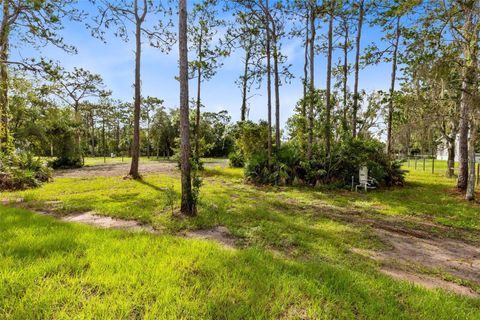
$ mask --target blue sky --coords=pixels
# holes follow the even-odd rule
[[[111,34],[106,35],[107,44],[93,37],[82,23],[68,22],[61,33],[67,43],[77,47],[79,53],[72,56],[53,46],[47,46],[38,51],[20,46],[12,49],[12,57],[35,57],[43,56],[50,59],[57,60],[67,69],[82,67],[102,76],[107,86],[113,93],[113,98],[131,101],[133,96],[134,56],[134,42],[125,43]],[[179,84],[174,78],[178,73],[177,62],[179,57],[176,43],[169,54],[165,54],[154,48],[149,47],[145,40],[142,55],[142,96],[154,96],[164,99],[166,108],[177,108],[179,103]],[[204,111],[228,110],[234,122],[240,119],[241,96],[240,91],[234,82],[242,72],[241,58],[243,53],[239,51],[224,60],[224,65],[212,80],[202,83]],[[301,76],[303,72],[303,50],[299,39],[286,39],[283,44],[283,53],[288,56],[288,62],[292,64],[291,72],[296,76],[290,83],[282,86],[280,91],[281,109],[281,121],[283,125],[293,111],[294,106],[302,94]],[[390,66],[386,64],[367,67],[360,72],[360,88],[368,91],[375,90],[384,90],[388,88],[390,79]],[[251,94],[255,95],[250,101],[250,120],[267,119],[266,104],[266,84],[259,90],[253,89]],[[326,71],[326,58],[318,54],[315,61],[315,87],[325,87]],[[381,37],[380,31],[365,25],[361,44],[363,48],[373,41],[378,42]],[[196,81],[190,81],[190,97],[194,97],[196,90]],[[318,33],[326,33],[326,26],[321,26]],[[334,58],[335,62],[341,54],[339,49]],[[353,87],[353,73],[350,79],[350,87]],[[83,6],[88,9],[88,2],[84,0]],[[349,59],[353,62],[353,50]]]

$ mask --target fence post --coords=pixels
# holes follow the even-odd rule
[[[480,162],[477,166],[477,185],[480,185]]]
[[[435,158],[432,157],[432,174],[436,173],[435,172]]]
[[[426,159],[424,156],[423,161],[423,171],[427,170],[426,169]]]
[[[417,156],[415,156],[415,171],[417,168]]]

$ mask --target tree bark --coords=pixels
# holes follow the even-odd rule
[[[470,8],[465,8],[466,12],[466,18],[463,28],[465,36],[464,51],[464,62],[462,80],[462,85],[460,101],[459,141],[459,165],[457,187],[462,190],[466,189],[468,185],[469,171],[469,153],[468,149],[469,131],[469,114],[474,110],[470,110],[471,104],[472,103],[471,94],[474,71],[470,45],[472,35],[473,21],[472,13]]]
[[[242,79],[242,95],[241,116],[241,120],[242,122],[246,121],[247,115],[247,110],[248,78],[248,67],[251,56],[250,48],[246,48],[245,51],[245,58],[244,71]]]
[[[476,172],[476,163],[475,158],[476,154],[475,149],[477,141],[478,129],[477,124],[477,120],[474,111],[471,116],[470,127],[471,130],[468,145],[468,178],[465,199],[469,201],[474,201],[475,199]]]
[[[276,148],[279,149],[281,141],[280,136],[280,101],[279,86],[280,86],[278,66],[278,61],[277,32],[272,20],[272,28],[273,32],[272,36],[273,44],[273,53],[274,69],[274,73],[275,107],[275,125],[276,129],[275,134]]]
[[[9,52],[9,34],[10,30],[9,21],[10,1],[3,1],[3,15],[0,33],[0,58],[3,62],[0,62],[0,152],[4,153],[10,153],[11,149],[10,143],[9,122],[9,109],[8,88],[9,84],[8,73],[8,66],[6,62],[8,60]]]
[[[95,157],[95,128],[94,115],[92,110],[91,112],[91,124],[92,128],[91,133],[92,153],[92,157]]]
[[[357,31],[356,39],[356,43],[354,79],[353,105],[352,108],[352,134],[355,139],[357,136],[357,120],[358,108],[359,94],[358,89],[359,79],[360,57],[360,48],[362,29],[363,25],[364,11],[364,0],[359,0],[359,11]]]
[[[197,97],[196,106],[195,129],[195,160],[198,165],[199,161],[199,151],[200,119],[201,97],[201,78],[202,74],[201,70],[202,58],[201,60],[202,50],[201,51],[202,43],[202,28],[201,30],[200,38],[198,48],[198,53],[199,63],[197,67]]]
[[[393,121],[394,105],[393,101],[395,88],[396,75],[397,67],[397,59],[399,42],[401,33],[400,28],[400,24],[401,16],[397,16],[396,26],[395,39],[392,57],[392,70],[391,77],[390,96],[388,106],[387,132],[387,152],[388,156],[391,156],[393,149],[392,143],[393,143],[392,131],[393,127]]]
[[[344,109],[343,114],[343,118],[344,124],[347,124],[348,104],[347,97],[348,97],[347,93],[348,71],[348,40],[349,32],[348,17],[345,13],[345,15],[343,19],[345,35],[344,38],[343,51],[344,57],[343,70],[343,107]]]
[[[454,175],[455,155],[455,148],[456,134],[447,139],[447,149],[448,153],[447,166],[447,177],[451,179]]]
[[[180,73],[179,77],[180,83],[180,127],[181,179],[182,190],[181,203],[181,212],[188,216],[196,216],[196,209],[193,197],[191,185],[190,143],[189,130],[188,82],[188,59],[187,36],[187,9],[186,0],[179,0],[179,51]]]
[[[270,33],[270,27],[268,14],[269,6],[268,0],[266,0],[266,9],[267,13],[265,15],[266,44],[266,54],[267,64],[266,68],[267,76],[267,95],[268,129],[268,135],[267,139],[268,157],[270,161],[272,153],[272,121],[271,86],[271,52],[270,48],[271,44]]]
[[[332,64],[333,38],[333,33],[334,3],[332,2],[329,15],[328,43],[327,65],[326,88],[326,108],[325,131],[325,142],[326,156],[330,158],[331,146],[331,108],[332,110],[331,101],[331,86]]]
[[[304,60],[303,73],[304,71],[303,86],[303,97],[301,113],[302,119],[302,133],[301,137],[302,141],[302,146],[305,132],[306,134],[307,128],[307,114],[306,110],[307,106],[307,101],[308,79],[308,67],[309,59],[308,55],[309,51],[309,31],[310,11],[308,5],[306,6],[305,27],[305,35]]]
[[[308,135],[307,156],[309,160],[312,158],[313,148],[313,138],[314,116],[315,92],[314,81],[314,64],[315,51],[314,53],[315,45],[315,39],[316,35],[315,30],[316,6],[316,1],[309,0],[311,8],[310,9],[310,73],[309,96],[309,100],[308,123]]]
[[[138,0],[134,0],[134,7],[136,19],[136,24],[135,37],[136,41],[135,62],[135,86],[134,109],[134,127],[132,147],[132,157],[129,175],[135,179],[140,179],[140,175],[138,170],[140,153],[140,125],[141,91],[141,80],[140,76],[141,58],[141,26],[145,17],[147,8],[146,5],[146,0],[144,0],[144,5],[143,14],[139,17],[138,10]]]

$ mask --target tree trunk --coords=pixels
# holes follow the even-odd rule
[[[451,179],[454,175],[455,155],[455,147],[456,135],[452,135],[454,136],[450,138],[447,141],[448,158],[447,163],[447,177]]]
[[[141,25],[144,20],[138,17],[138,5],[137,0],[135,0],[134,4],[134,8],[136,17],[136,26],[135,37],[136,41],[135,62],[135,85],[134,108],[134,127],[132,147],[132,155],[131,166],[129,174],[132,178],[136,179],[140,179],[140,175],[138,169],[139,165],[140,149],[140,125],[141,91],[140,65],[141,63]],[[146,12],[146,8],[144,8],[144,12]]]
[[[359,5],[359,11],[357,31],[356,42],[355,62],[354,79],[353,105],[352,108],[352,134],[355,139],[357,136],[357,122],[358,106],[359,94],[358,89],[359,79],[360,57],[360,46],[362,29],[363,25],[364,11],[364,0],[360,0]]]
[[[302,117],[302,133],[301,137],[303,146],[304,136],[307,130],[307,111],[306,113],[307,104],[308,76],[308,66],[309,60],[308,56],[309,48],[309,31],[310,11],[308,5],[306,6],[305,27],[305,35],[304,60],[303,73],[304,71],[303,86],[303,97],[301,113]]]
[[[202,50],[201,52],[202,42],[202,30],[201,32],[200,39],[199,43],[198,50],[199,63],[197,67],[197,97],[196,106],[195,129],[195,160],[198,165],[199,161],[199,149],[200,129],[200,119],[201,97],[201,75],[202,77],[201,69],[202,59],[201,61]]]
[[[345,14],[343,24],[344,22],[344,30],[345,32],[343,48],[344,59],[343,68],[343,109],[344,107],[343,115],[343,119],[345,126],[347,123],[348,106],[347,97],[347,93],[348,71],[348,37],[349,33],[348,16],[346,15]]]
[[[316,35],[315,30],[316,5],[316,1],[309,0],[311,6],[310,11],[310,71],[309,98],[308,125],[308,135],[307,156],[309,160],[312,158],[313,146],[313,138],[314,116],[315,93],[314,80],[314,69],[315,61],[314,63],[315,51],[314,53],[315,45],[315,39]]]
[[[470,41],[466,40],[472,37],[473,20],[471,9],[467,8],[468,11],[463,28],[466,39],[464,45],[464,62],[462,80],[462,85],[460,101],[459,141],[459,164],[457,186],[460,190],[464,190],[468,187],[469,170],[468,166],[469,160],[468,142],[469,130],[469,114],[474,110],[470,110],[471,104],[472,102],[470,89],[472,89],[471,83],[473,83],[474,73],[471,51],[470,50]]]
[[[8,88],[9,84],[8,73],[8,66],[6,62],[8,60],[9,50],[9,21],[10,1],[3,1],[3,15],[0,33],[0,58],[3,62],[0,62],[0,152],[4,153],[10,153],[12,149],[9,130],[9,109]]]
[[[277,36],[275,27],[271,28],[274,30],[272,37],[273,43],[273,51],[274,69],[275,103],[275,124],[276,128],[275,135],[276,147],[278,151],[281,142],[280,135],[280,99],[279,88],[280,84],[279,80],[278,61],[278,57]],[[272,23],[273,26],[273,20]]]
[[[331,140],[331,108],[332,110],[331,101],[331,86],[332,64],[333,38],[333,33],[334,5],[332,2],[329,15],[328,43],[327,67],[326,88],[326,108],[325,131],[325,140],[326,156],[330,158]]]
[[[242,95],[241,116],[241,120],[242,122],[246,121],[247,115],[247,110],[248,78],[248,67],[251,56],[250,48],[245,49],[245,58],[244,71],[242,79]]]
[[[102,118],[102,144],[104,163],[106,163],[106,147],[105,130],[105,118]]]
[[[390,96],[388,106],[387,134],[387,152],[388,156],[391,156],[393,149],[392,143],[393,143],[392,131],[393,127],[393,121],[394,105],[393,101],[395,88],[396,75],[397,67],[397,59],[399,42],[401,33],[400,32],[400,22],[401,16],[397,16],[396,26],[395,41],[394,46],[392,60],[391,86],[390,87]]]
[[[475,173],[476,167],[476,163],[475,158],[476,154],[475,149],[477,141],[478,129],[477,124],[477,120],[473,111],[474,114],[471,115],[470,128],[470,135],[468,145],[468,176],[466,194],[465,198],[469,201],[474,201],[475,199],[476,171]]]
[[[179,79],[180,81],[180,137],[181,169],[181,183],[182,187],[181,206],[181,212],[186,215],[191,216],[196,216],[196,209],[193,197],[191,185],[190,145],[189,128],[188,83],[188,59],[187,36],[187,9],[186,0],[179,0],[179,51],[180,73]]]
[[[267,95],[268,129],[268,142],[267,140],[268,155],[269,161],[272,154],[272,117],[271,93],[271,56],[270,47],[271,43],[270,36],[270,27],[268,13],[264,15],[265,17],[266,43],[266,47],[267,71],[266,69],[267,75]],[[266,7],[267,13],[269,8],[268,0],[266,0]]]
[[[91,113],[91,127],[92,125],[91,135],[92,153],[92,157],[95,157],[95,129],[94,116],[92,111]]]
[[[147,110],[147,130],[146,134],[147,140],[147,158],[150,159],[150,119],[149,110]]]
[[[75,100],[74,105],[75,120],[79,125],[79,126],[76,131],[76,135],[77,151],[78,155],[83,158],[83,155],[81,143],[81,127],[80,129],[81,118],[79,102],[78,100]]]

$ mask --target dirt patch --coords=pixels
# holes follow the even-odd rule
[[[125,176],[129,173],[130,165],[129,161],[124,163],[120,163],[99,165],[84,167],[76,169],[68,169],[56,170],[54,173],[54,177],[87,177],[110,176]],[[139,172],[143,175],[147,174],[160,173],[172,175],[179,173],[175,163],[164,161],[157,162],[151,161],[153,162],[141,162],[139,165]]]
[[[182,232],[180,235],[186,237],[186,238],[197,239],[212,240],[219,243],[226,248],[230,249],[234,249],[237,247],[236,244],[239,239],[232,236],[227,228],[223,226],[218,226],[211,229],[194,230]]]
[[[77,214],[62,216],[55,215],[49,212],[37,212],[37,213],[45,215],[53,216],[58,219],[62,221],[85,224],[93,226],[100,228],[109,229],[118,229],[136,232],[145,232],[153,234],[157,234],[161,232],[154,229],[150,226],[142,224],[137,221],[133,220],[127,220],[114,218],[107,216],[98,215],[93,212],[88,212]]]
[[[54,171],[54,177],[85,177],[108,176],[125,176],[128,174],[130,167],[130,161],[125,161],[125,162],[109,164],[101,164],[92,166],[88,166],[76,169],[62,169]],[[139,171],[141,175],[155,174],[159,173],[171,175],[178,175],[179,173],[176,162],[172,161],[141,161],[139,164]],[[228,160],[222,159],[216,159],[214,160],[209,160],[204,163],[205,167],[228,167]]]
[[[448,274],[476,285],[480,285],[480,247],[477,241],[465,241],[468,237],[474,235],[476,239],[479,232],[463,230],[437,224],[433,222],[416,217],[394,217],[368,213],[356,209],[335,207],[315,204],[313,216],[320,216],[343,222],[369,227],[378,238],[386,245],[388,249],[380,251],[353,249],[353,251],[382,263],[383,267],[382,272],[396,278],[410,281],[429,288],[442,288],[460,294],[470,296],[479,296],[476,292],[470,288],[442,279],[417,273],[417,270],[427,269],[439,274]]]
[[[467,287],[462,286],[452,282],[450,282],[426,275],[422,275],[414,273],[401,271],[396,269],[385,268],[381,268],[380,271],[385,274],[397,279],[414,283],[415,284],[420,285],[429,289],[435,289],[439,288],[459,294],[475,298],[475,297],[479,297],[479,294]]]
[[[451,274],[457,278],[469,281],[476,284],[480,284],[480,249],[476,246],[457,240],[435,237],[424,238],[415,236],[414,233],[410,234],[395,232],[391,230],[379,229],[373,228],[374,232],[390,249],[382,251],[377,251],[354,249],[352,251],[381,262],[389,268],[384,267],[380,270],[384,273],[400,279],[410,281],[429,288],[442,288],[459,294],[471,296],[479,296],[476,292],[469,288],[441,279],[414,272],[415,266],[421,268],[426,268],[440,272]],[[398,270],[399,267],[407,268],[409,271]]]

